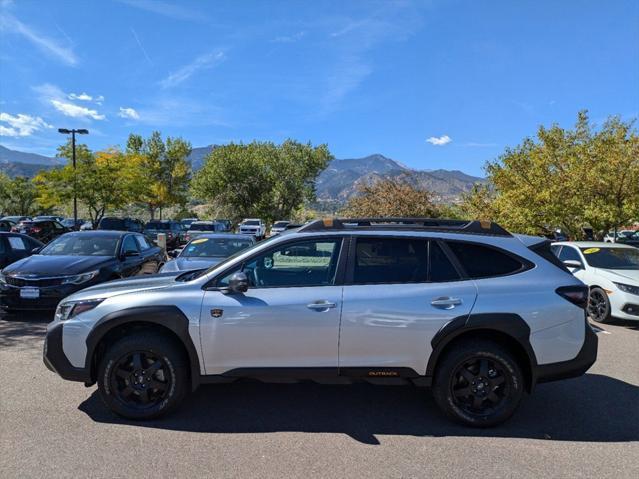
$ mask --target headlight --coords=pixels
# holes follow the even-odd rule
[[[64,321],[73,318],[79,314],[93,309],[105,300],[101,298],[99,299],[95,299],[76,301],[63,302],[58,305],[55,314],[55,320]]]
[[[62,284],[81,284],[86,282],[94,278],[99,274],[99,270],[81,274],[67,277],[63,280]]]
[[[639,286],[627,285],[628,284],[618,283],[613,283],[622,291],[628,293],[636,295],[639,295]]]

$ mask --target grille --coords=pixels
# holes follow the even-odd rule
[[[17,277],[5,276],[5,280],[8,284],[19,287],[45,287],[61,285],[65,278],[61,277],[51,278],[38,278],[28,279]]]

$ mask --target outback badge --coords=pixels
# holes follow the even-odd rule
[[[223,309],[211,309],[211,316],[215,318],[217,318],[221,317],[223,313]]]

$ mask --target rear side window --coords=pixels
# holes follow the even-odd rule
[[[429,257],[430,261],[429,266],[429,278],[431,282],[440,282],[455,281],[460,279],[459,274],[449,259],[436,241],[431,241],[429,248]]]
[[[427,262],[428,252],[427,248],[428,242],[422,239],[367,238],[357,238],[353,281],[358,284],[367,283],[371,284],[380,283],[405,283],[426,282],[428,273]]]
[[[457,242],[449,241],[447,244],[459,261],[469,278],[484,278],[511,274],[519,271],[524,268],[524,264],[520,261],[502,251],[483,245],[473,243]]]
[[[569,273],[569,271],[562,262],[557,256],[561,247],[562,246],[557,245],[553,245],[548,241],[543,241],[539,243],[531,246],[530,245],[529,249],[551,263],[564,271]]]

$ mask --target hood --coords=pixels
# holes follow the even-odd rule
[[[175,279],[177,273],[170,273],[166,274],[148,275],[106,282],[84,289],[72,295],[67,299],[76,300],[90,298],[107,298],[118,295],[134,292],[139,292],[157,289],[165,288],[176,284]]]
[[[179,257],[166,263],[162,269],[162,272],[178,271],[180,272],[201,269],[207,269],[220,263],[224,258],[211,257],[207,258],[189,257]]]
[[[603,269],[597,268],[596,273],[614,282],[628,283],[639,286],[639,270],[613,269]]]
[[[69,256],[47,255],[33,255],[16,262],[10,265],[3,270],[3,274],[18,275],[26,275],[49,276],[72,275],[93,271],[102,267],[116,260],[108,256]]]

